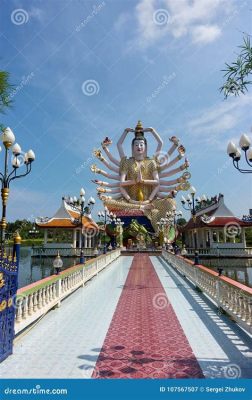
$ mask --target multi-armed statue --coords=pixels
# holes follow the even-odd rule
[[[191,176],[188,171],[182,172],[188,168],[189,164],[187,160],[176,168],[171,168],[185,156],[185,148],[179,144],[179,140],[174,135],[169,139],[172,144],[168,152],[162,152],[163,142],[157,132],[152,128],[144,128],[139,120],[135,129],[129,128],[125,129],[117,143],[117,148],[119,153],[120,159],[116,159],[107,148],[113,143],[107,136],[101,145],[109,160],[104,157],[100,149],[95,149],[94,154],[112,173],[99,168],[95,165],[91,165],[91,171],[102,175],[116,183],[112,183],[99,180],[92,181],[97,184],[98,195],[110,211],[123,210],[127,211],[129,216],[132,209],[132,215],[136,215],[135,210],[141,211],[141,213],[149,218],[154,229],[156,232],[158,227],[157,222],[175,207],[175,202],[174,198],[179,190],[188,190],[190,186],[188,180]],[[154,156],[150,157],[147,156],[147,140],[144,133],[151,133],[157,142],[157,147]],[[126,156],[123,148],[123,144],[127,135],[131,132],[135,134],[131,144],[132,154],[131,158]],[[181,175],[177,178],[168,181],[164,179],[180,173]],[[171,157],[177,148],[179,154],[172,159]]]

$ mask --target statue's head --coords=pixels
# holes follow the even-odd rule
[[[136,158],[146,157],[147,155],[147,141],[144,135],[143,127],[142,126],[141,121],[138,121],[138,123],[135,129],[135,137],[132,141],[132,156]]]
[[[134,138],[132,141],[132,156],[135,157],[139,158],[140,155],[143,155],[145,158],[147,155],[147,142],[145,137],[137,137],[139,138]]]

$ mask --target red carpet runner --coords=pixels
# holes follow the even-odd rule
[[[203,378],[202,372],[173,309],[169,302],[159,279],[148,255],[140,254],[135,255],[125,284],[119,300],[92,376],[94,378]]]

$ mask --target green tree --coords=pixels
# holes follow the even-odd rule
[[[186,224],[187,222],[185,218],[178,218],[177,221],[177,225],[182,226]]]
[[[229,95],[233,95],[237,96],[241,94],[245,94],[246,91],[248,91],[248,85],[252,83],[249,78],[252,72],[252,49],[249,35],[245,35],[243,38],[243,45],[239,46],[240,52],[236,60],[230,64],[226,63],[226,69],[222,70],[225,72],[224,76],[226,80],[222,87],[220,89],[221,93],[222,91],[226,99]]]
[[[10,95],[13,90],[13,85],[10,84],[9,79],[9,73],[5,71],[0,71],[0,113],[4,113],[6,108],[10,107],[12,104],[12,100],[10,96]],[[4,127],[1,123],[0,125],[1,131]]]

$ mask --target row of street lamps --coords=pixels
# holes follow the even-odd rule
[[[103,252],[105,255],[107,250],[106,241],[106,229],[108,224],[111,224],[116,226],[123,227],[124,223],[120,218],[117,218],[116,214],[112,213],[114,212],[109,212],[108,208],[105,206],[103,211],[99,211],[98,214],[98,216],[99,220],[103,222],[104,228],[104,233],[103,238],[104,244],[103,248]],[[113,243],[113,244],[115,248],[115,243]]]
[[[26,153],[22,152],[20,145],[17,143],[15,143],[15,136],[11,129],[8,127],[3,130],[1,139],[4,146],[5,151],[4,158],[4,167],[3,172],[0,172],[1,189],[2,205],[2,216],[0,224],[1,228],[1,251],[4,252],[5,242],[5,236],[7,223],[6,220],[6,215],[7,201],[9,196],[10,186],[11,181],[20,178],[24,177],[30,173],[32,168],[32,163],[35,159],[35,155],[33,150],[28,150]],[[26,169],[24,173],[18,174],[17,170],[25,164]],[[9,154],[12,150],[11,170],[9,173]]]
[[[90,214],[90,213],[93,208],[95,203],[95,199],[91,196],[86,203],[85,195],[85,191],[84,188],[81,188],[79,198],[75,196],[69,198],[68,202],[73,210],[79,213],[79,217],[76,222],[80,227],[81,231],[80,240],[81,242],[80,263],[84,263],[85,262],[83,241],[83,218],[85,214]]]

